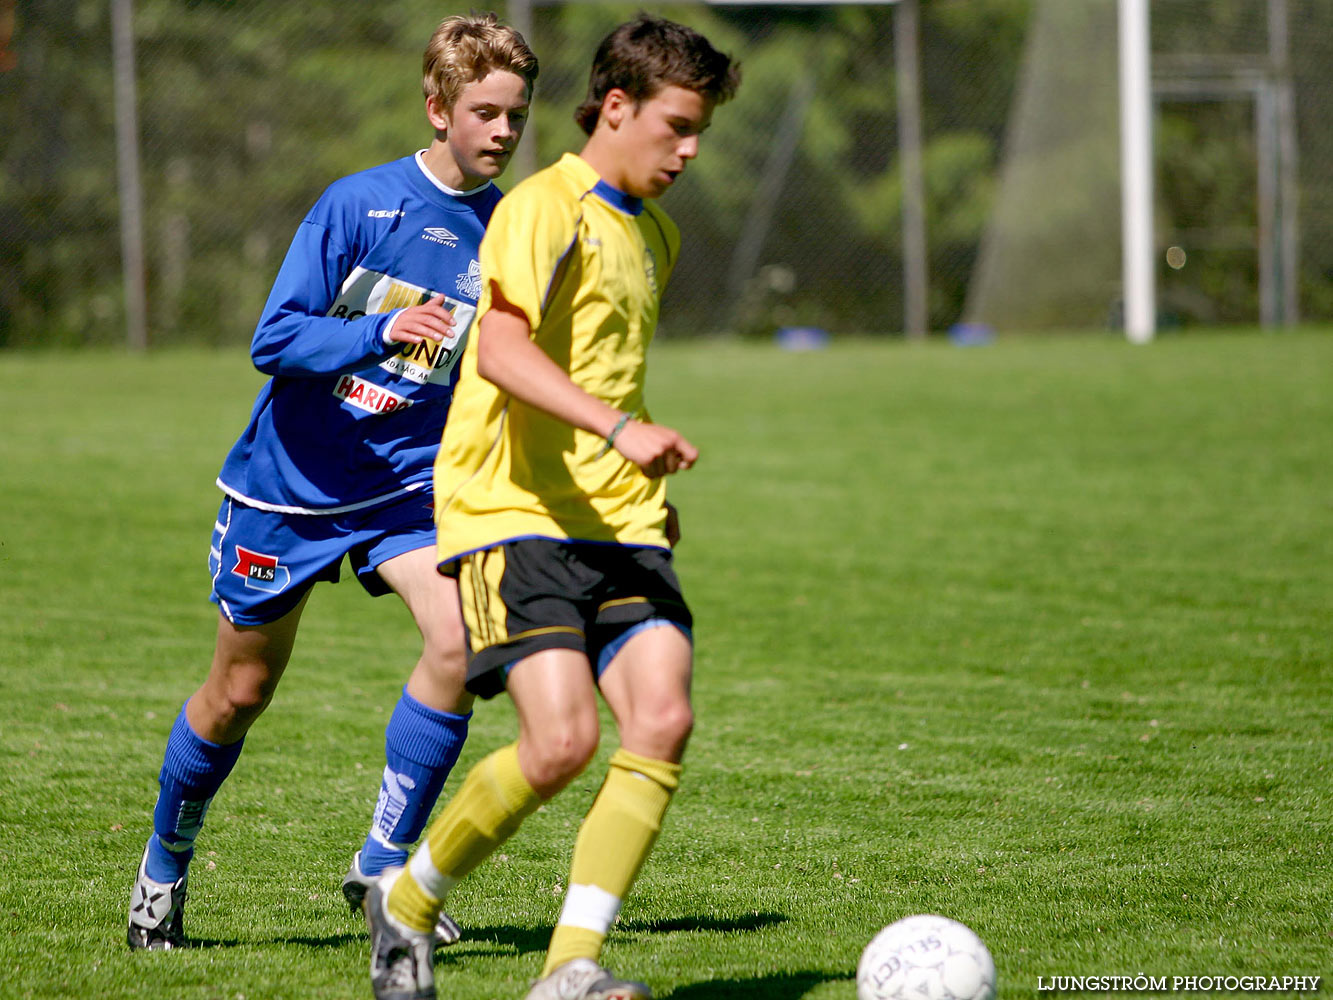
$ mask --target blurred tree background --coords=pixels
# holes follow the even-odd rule
[[[583,95],[590,56],[608,29],[643,8],[692,24],[744,62],[745,80],[737,100],[718,112],[701,156],[663,202],[685,232],[686,252],[667,294],[663,334],[770,333],[776,325],[811,324],[842,333],[893,333],[902,329],[901,174],[898,153],[892,8],[887,5],[792,7],[678,4],[571,3],[533,6],[531,41],[542,63],[530,135],[540,166],[581,141],[570,114]],[[339,176],[409,153],[430,141],[420,94],[420,53],[437,20],[456,9],[423,2],[335,4],[303,0],[136,0],[134,25],[144,197],[149,337],[153,343],[245,344],[291,235],[320,190]],[[109,3],[105,0],[0,0],[0,346],[119,343],[124,337]],[[1039,0],[923,0],[920,38],[931,328],[941,330],[966,316],[978,254],[996,209],[1013,105]],[[1164,212],[1194,212],[1191,231],[1227,232],[1238,245],[1211,270],[1194,267],[1177,306],[1182,322],[1253,321],[1254,130],[1224,116],[1176,115],[1165,118],[1158,164]],[[1332,185],[1326,158],[1302,150],[1302,180],[1304,248],[1301,295],[1306,315],[1331,318]],[[1300,35],[1333,40],[1333,4],[1296,0]],[[1330,63],[1315,45],[1293,48],[1296,71],[1326,88]],[[1319,128],[1320,103],[1297,94],[1303,134]],[[1261,5],[1265,0],[1188,0],[1196,14],[1217,5]],[[1116,289],[1097,287],[1097,317],[1111,313]]]

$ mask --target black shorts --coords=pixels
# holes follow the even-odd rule
[[[554,647],[582,651],[595,667],[602,651],[628,629],[649,619],[666,620],[689,634],[692,618],[671,565],[671,552],[662,549],[535,538],[518,540],[462,557],[447,567],[457,574],[468,647],[467,689],[486,699],[503,691],[508,665],[531,654]]]

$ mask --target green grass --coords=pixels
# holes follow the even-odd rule
[[[806,355],[732,344],[661,344],[649,393],[657,419],[680,426],[704,452],[700,466],[671,483],[685,532],[678,565],[698,623],[697,731],[669,823],[607,948],[606,959],[673,1000],[851,1000],[858,952],[879,926],[910,912],[945,912],[975,927],[995,952],[1003,997],[1035,997],[1039,975],[1333,974],[1333,719],[1333,334],[1175,336],[1140,349],[1109,338],[1016,340],[976,349],[861,342]],[[366,939],[343,908],[337,882],[366,825],[379,778],[383,724],[415,654],[414,629],[396,602],[367,600],[353,581],[318,590],[287,678],[211,812],[193,872],[187,930],[203,947],[172,954],[130,954],[123,941],[128,888],[150,821],[162,748],[177,707],[204,676],[213,640],[204,560],[218,496],[211,483],[261,381],[241,353],[165,353],[145,359],[106,353],[0,357],[0,997],[368,998]],[[573,832],[601,777],[600,763],[537,816],[450,899],[468,937],[438,958],[442,998],[521,998],[558,910]],[[462,767],[513,737],[512,711],[502,700],[479,708]]]

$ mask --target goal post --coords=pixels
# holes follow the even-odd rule
[[[1141,344],[1153,339],[1156,328],[1156,294],[1154,272],[1152,94],[1148,0],[1119,0],[1118,21],[1118,49],[1121,157],[1122,259],[1125,334],[1131,342]]]

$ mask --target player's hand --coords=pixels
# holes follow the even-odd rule
[[[426,303],[405,309],[395,318],[388,336],[390,342],[418,344],[426,340],[440,342],[451,333],[456,321],[453,314],[443,306],[444,296],[438,293]]]
[[[691,468],[698,459],[698,450],[678,432],[671,428],[659,425],[630,420],[615,438],[614,447],[622,456],[639,466],[643,472],[651,478],[656,478]]]
[[[665,502],[666,512],[665,534],[669,545],[673,548],[677,545],[681,538],[680,524],[678,511],[672,503]]]

